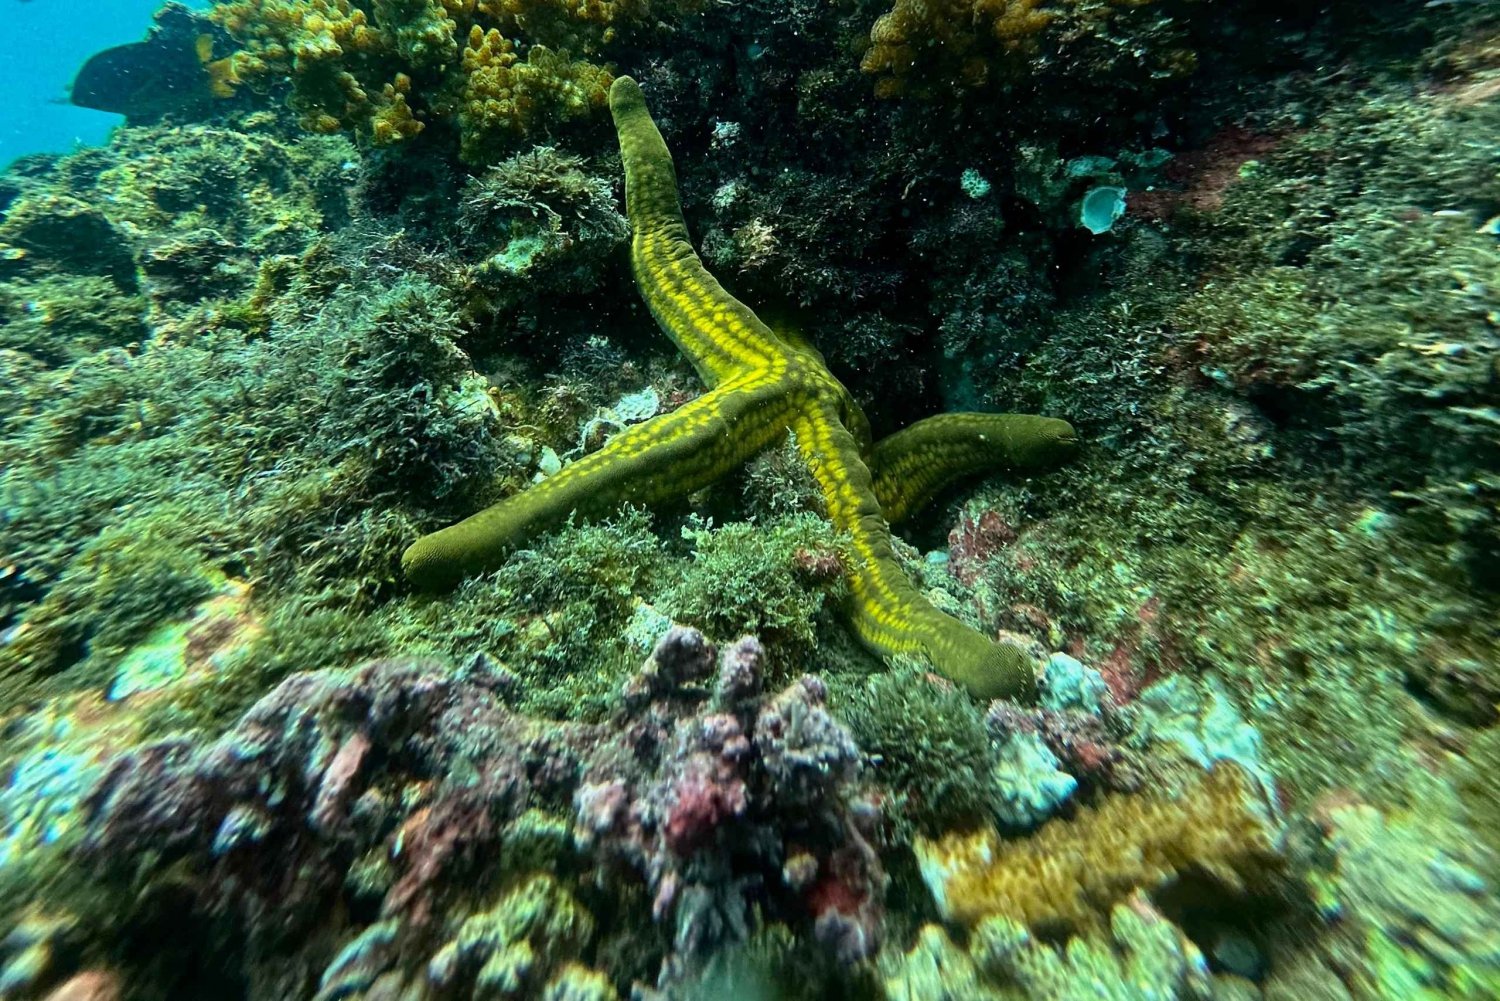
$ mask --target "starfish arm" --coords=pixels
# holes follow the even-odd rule
[[[668,414],[630,428],[611,439],[602,449],[571,463],[552,476],[455,524],[418,539],[402,555],[403,572],[415,586],[428,591],[449,590],[463,578],[496,569],[511,551],[564,521],[571,514],[593,518],[631,502],[651,506],[694,491],[720,478],[786,434],[791,403],[766,373],[753,373],[731,381]]]
[[[1044,469],[1069,457],[1078,444],[1072,425],[1060,419],[1020,414],[952,413],[927,418],[874,444],[869,461],[876,496],[887,520],[895,525],[932,500],[937,494],[964,477],[987,470],[1022,472]]]
[[[655,319],[711,387],[746,369],[763,368],[786,350],[773,333],[748,308],[728,294],[706,270],[691,245],[681,210],[672,158],[647,109],[640,87],[629,77],[616,78],[610,90],[610,105],[619,140],[625,173],[627,211],[632,227],[631,262],[638,288]]]
[[[923,657],[942,673],[960,683],[980,699],[1033,696],[1036,681],[1032,661],[1019,647],[998,643],[937,609],[916,590],[895,558],[888,525],[876,499],[869,472],[861,458],[858,442],[841,424],[832,402],[801,407],[791,422],[798,448],[820,487],[832,522],[851,537],[854,566],[849,570],[851,626],[865,646],[883,656],[905,654]]]

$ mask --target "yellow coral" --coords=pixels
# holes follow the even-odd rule
[[[238,81],[259,83],[285,76],[294,80],[292,103],[304,128],[319,132],[331,132],[367,121],[373,107],[364,85],[347,68],[356,56],[375,53],[383,43],[378,32],[370,26],[366,12],[345,0],[238,0],[215,7],[213,15],[244,47],[230,57],[228,73]]]
[[[992,34],[1008,49],[1015,50],[1034,45],[1036,35],[1051,23],[1057,14],[1041,6],[1042,0],[976,0],[973,8],[975,13],[991,23]]]
[[[371,0],[375,22],[385,35],[385,42],[393,47],[410,68],[436,67],[451,61],[458,53],[458,22],[449,15],[449,9],[439,0]]]
[[[1111,908],[1139,889],[1152,889],[1193,868],[1206,873],[1228,886],[1238,887],[1243,877],[1266,870],[1276,858],[1271,822],[1252,782],[1238,766],[1221,762],[1213,771],[1174,794],[1163,791],[1109,797],[1093,808],[1082,809],[1074,819],[1053,821],[1029,838],[1009,841],[989,828],[973,834],[955,833],[934,841],[918,837],[916,847],[922,875],[945,918],[972,925],[991,915],[1006,915],[1031,928],[1077,931],[1103,928]]]
[[[948,88],[956,81],[970,88],[985,84],[993,74],[1024,72],[1026,58],[1040,51],[1046,37],[1075,39],[1102,30],[1124,11],[1149,5],[1156,0],[894,0],[893,7],[874,22],[860,68],[874,77],[877,97],[896,97],[919,87]],[[1165,71],[1174,73],[1192,68],[1191,53],[1173,50],[1161,56]]]
[[[378,108],[371,119],[371,139],[376,146],[391,145],[413,137],[423,131],[424,125],[413,116],[407,97],[411,87],[410,76],[398,73],[394,81],[383,87],[381,96],[376,103]]]
[[[291,83],[290,103],[304,128],[320,132],[347,130],[378,146],[411,139],[437,118],[455,122],[465,160],[478,163],[505,152],[516,140],[541,125],[582,117],[604,107],[612,73],[598,58],[624,25],[644,25],[693,7],[694,0],[644,0],[222,0],[212,14],[240,46],[220,73],[227,85],[242,82],[263,90]]]
[[[1042,6],[1043,0],[896,0],[892,9],[877,19],[870,32],[870,44],[860,64],[863,71],[880,77],[875,86],[878,97],[893,97],[903,93],[922,59],[937,59],[955,68],[955,75],[968,86],[980,86],[988,77],[990,61],[974,51],[979,43],[978,26],[987,24],[994,39],[1008,52],[1031,52],[1036,46],[1036,37],[1054,19],[1054,12]]]
[[[582,116],[606,104],[611,73],[586,61],[575,61],[542,45],[532,45],[524,62],[517,56],[515,45],[496,28],[482,33],[476,24],[462,55],[463,87],[457,113],[461,139],[461,156],[469,162],[482,162],[495,152],[495,137],[528,134],[544,117],[552,121],[564,121]]]
[[[502,24],[529,24],[539,20],[607,27],[624,22],[639,20],[646,16],[647,4],[642,0],[478,0],[477,11]]]

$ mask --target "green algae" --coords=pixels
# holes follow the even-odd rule
[[[841,539],[825,520],[805,513],[763,524],[741,522],[715,527],[703,521],[691,522],[681,530],[693,548],[691,561],[679,580],[665,591],[657,605],[676,621],[697,626],[711,636],[727,641],[749,632],[784,649],[784,655],[795,664],[814,650],[825,608],[835,607],[848,593],[839,570],[843,557]]]
[[[894,813],[914,830],[932,834],[986,819],[993,808],[994,757],[981,715],[964,693],[915,671],[891,671],[852,684],[841,692],[840,706],[860,747],[874,758],[876,774],[903,798]]]
[[[161,622],[182,615],[217,588],[218,579],[167,512],[162,517],[127,520],[104,529],[96,538],[89,540],[64,568],[44,599],[26,607],[18,617],[17,629],[0,660],[0,671],[11,691],[30,680],[69,672],[67,684],[104,687],[116,661]]]
[[[123,292],[116,283],[104,277],[81,275],[52,275],[30,280],[17,280],[0,286],[0,347],[22,353],[45,364],[54,365],[77,360],[109,346],[125,346],[139,340],[147,333],[142,319],[147,304],[142,296]]]
[[[660,578],[665,557],[644,512],[628,510],[617,519],[599,524],[567,527],[520,552],[492,575],[465,583],[445,602],[416,597],[397,610],[393,633],[404,649],[431,650],[459,660],[480,653],[496,658],[526,681],[525,692],[533,711],[562,718],[600,716],[617,687],[621,670],[641,657],[622,637],[623,629],[635,610],[634,595],[652,592]]]

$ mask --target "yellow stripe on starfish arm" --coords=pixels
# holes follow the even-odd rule
[[[937,609],[918,592],[896,560],[887,523],[876,500],[868,469],[859,456],[858,443],[839,421],[832,404],[809,401],[791,420],[798,449],[819,485],[831,521],[850,536],[853,565],[849,570],[850,599],[849,618],[854,632],[867,647],[881,656],[910,655],[926,659],[941,673],[966,687],[974,696],[984,699],[1035,696],[1035,673],[1031,658],[1017,646],[999,643]]]
[[[663,330],[671,337],[710,387],[747,368],[763,368],[785,351],[776,337],[752,311],[734,298],[703,267],[690,242],[680,206],[672,157],[647,109],[640,87],[629,77],[616,78],[610,90],[610,107],[619,138],[625,172],[627,211],[633,230],[631,250],[632,268],[643,299]]]
[[[451,589],[463,578],[496,569],[512,551],[560,524],[572,513],[584,518],[608,513],[627,503],[658,504],[701,488],[717,480],[785,435],[792,403],[778,385],[764,374],[752,373],[735,379],[670,413],[632,427],[612,438],[603,448],[568,465],[554,475],[451,526],[417,539],[402,555],[403,574],[417,587],[431,591]]]
[[[950,413],[927,418],[874,444],[869,461],[875,493],[889,523],[899,523],[960,479],[982,471],[1001,470],[1020,472],[1043,470],[1072,456],[1078,442],[1072,425],[1060,419],[1022,414]]]

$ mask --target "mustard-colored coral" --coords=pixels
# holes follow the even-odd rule
[[[935,49],[942,52],[944,60],[957,68],[955,75],[970,87],[982,84],[987,77],[987,64],[984,58],[971,54],[978,37],[973,28],[973,0],[897,0],[892,9],[878,18],[870,30],[870,44],[861,61],[861,70],[878,77],[875,85],[877,97],[895,97],[905,93],[924,49]]]
[[[371,0],[375,22],[387,36],[383,39],[413,68],[438,66],[452,61],[458,53],[459,26],[452,14],[461,13],[461,7],[432,0]]]
[[[615,26],[643,20],[649,12],[646,0],[478,0],[477,11],[502,25],[518,25],[524,23],[534,31],[553,40],[555,44],[588,44],[578,26],[592,26],[602,29],[600,40],[606,44],[615,40]],[[559,33],[573,31],[573,38]]]
[[[456,114],[461,136],[461,154],[468,162],[482,162],[498,151],[496,142],[515,135],[527,135],[541,120],[564,121],[581,117],[605,105],[612,76],[607,70],[582,60],[573,60],[542,45],[532,45],[525,61],[519,60],[514,43],[495,28],[483,33],[475,24],[462,55],[463,83]]]
[[[945,918],[972,925],[991,915],[1005,915],[1032,929],[1083,931],[1099,929],[1108,919],[1110,908],[1138,890],[1150,890],[1189,870],[1203,871],[1228,887],[1240,887],[1248,878],[1267,869],[1276,860],[1272,826],[1252,780],[1237,766],[1225,762],[1178,792],[1159,791],[1110,797],[1069,820],[1052,821],[1028,839],[1008,840],[989,828],[973,834],[953,833],[936,840],[917,838],[916,849],[923,876]]]
[[[407,99],[411,84],[410,78],[404,74],[397,74],[396,79],[383,87],[381,95],[375,102],[376,109],[371,118],[371,138],[376,146],[390,145],[413,137],[422,131],[425,125],[414,117]]]
[[[1027,58],[1039,52],[1049,36],[1075,38],[1106,26],[1120,11],[1147,6],[1156,0],[894,0],[894,6],[874,22],[860,68],[876,78],[876,96],[889,98],[930,87],[949,88],[955,81],[969,88],[982,86],[995,76],[1019,73],[1025,68]]]
[[[376,145],[394,145],[421,134],[429,122],[442,120],[455,126],[464,159],[477,164],[503,154],[527,133],[545,125],[580,118],[604,107],[612,75],[604,56],[625,27],[642,27],[691,7],[696,0],[660,0],[650,9],[647,0],[222,0],[211,14],[240,46],[223,67],[224,80],[272,91],[290,84],[289,102],[303,127],[316,132],[350,131]]]
[[[1008,51],[1022,51],[1034,47],[1036,36],[1057,17],[1054,11],[1042,6],[1042,0],[975,0],[973,10],[980,20],[989,24],[993,37]]]

